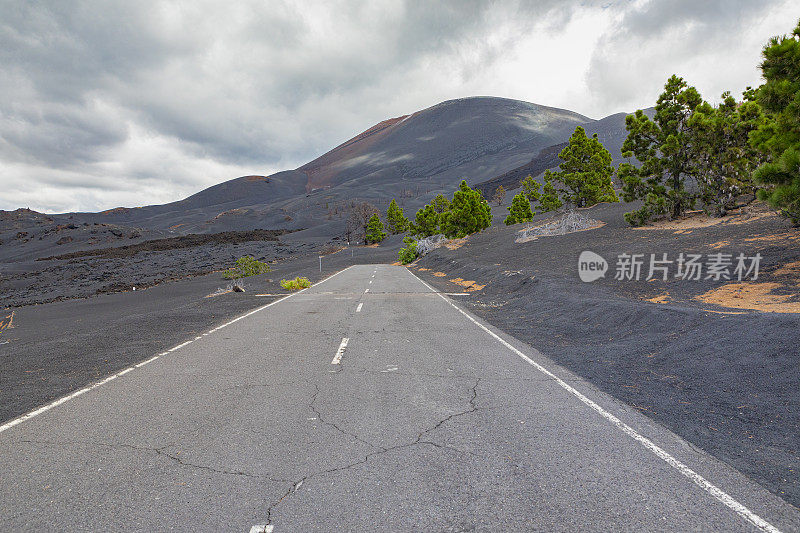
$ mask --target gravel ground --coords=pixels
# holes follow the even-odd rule
[[[89,255],[70,258],[5,264],[0,275],[1,307],[15,307],[78,298],[84,298],[97,294],[110,293],[149,287],[165,282],[206,274],[227,268],[239,257],[248,255],[263,261],[282,261],[297,255],[309,254],[316,247],[309,243],[255,240],[233,244],[211,243],[162,251],[147,250],[132,255],[118,254]]]

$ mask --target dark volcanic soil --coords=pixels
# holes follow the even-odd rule
[[[141,252],[168,251],[199,246],[209,244],[224,244],[228,245],[259,241],[277,241],[279,237],[289,232],[285,230],[267,230],[259,229],[248,231],[235,231],[210,234],[191,234],[175,237],[149,240],[134,244],[107,248],[84,250],[37,259],[36,261],[77,259],[83,257],[123,258],[131,257]]]
[[[74,252],[48,259],[0,265],[0,308],[37,304],[95,295],[149,287],[168,281],[206,274],[227,268],[239,257],[247,255],[263,261],[274,262],[300,255],[312,253],[316,246],[308,242],[285,242],[277,239],[286,232],[269,230],[258,230],[249,232],[228,232],[219,234],[193,235],[148,241],[126,246]]]
[[[800,505],[800,406],[799,315],[728,309],[696,300],[697,296],[726,282],[673,280],[652,282],[614,281],[614,259],[617,253],[667,253],[674,258],[679,252],[763,254],[761,282],[776,284],[775,293],[787,293],[789,303],[798,301],[798,274],[785,276],[786,268],[800,260],[799,232],[777,217],[754,218],[748,223],[683,230],[632,230],[620,218],[626,206],[614,205],[589,209],[585,214],[608,223],[603,228],[515,244],[515,231],[521,227],[493,227],[454,250],[441,248],[421,259],[413,271],[442,291],[458,292],[466,289],[450,280],[460,278],[486,287],[467,296],[454,297],[487,321],[531,345],[605,391],[647,414],[690,442],[720,458],[796,506]],[[611,262],[607,278],[593,283],[581,283],[577,273],[578,256],[582,250],[593,250]],[[646,300],[661,295],[666,303],[651,303]]]

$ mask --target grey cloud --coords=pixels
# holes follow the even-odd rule
[[[137,198],[136,193],[145,189],[161,196],[140,201],[169,201],[235,175],[225,173],[266,173],[300,165],[380,120],[465,94],[460,87],[483,87],[482,80],[532,31],[559,33],[582,8],[604,8],[621,13],[621,27],[601,40],[587,79],[606,107],[636,99],[619,67],[626,43],[647,41],[660,32],[691,25],[696,39],[736,29],[736,13],[751,15],[756,8],[744,3],[732,10],[717,2],[674,2],[637,10],[628,3],[605,4],[585,1],[507,1],[453,0],[433,3],[420,0],[373,2],[265,2],[261,0],[227,3],[201,0],[171,2],[81,1],[23,2],[0,0],[0,181],[18,180],[6,187],[0,208],[12,208],[33,196],[10,191],[34,191],[36,182],[55,187],[82,187],[81,192],[42,200],[41,206],[56,209],[78,204],[85,209],[112,207],[109,198]],[[94,194],[110,181],[126,194]],[[445,72],[450,85],[438,88]]]
[[[72,116],[85,115],[84,124],[51,114],[31,120],[0,103],[5,124],[1,132],[7,153],[15,151],[28,159],[59,166],[91,161],[93,151],[124,140],[123,128],[97,129],[96,125],[112,120],[97,110],[89,109],[84,101],[90,96],[108,103],[107,107],[164,135],[182,139],[190,150],[200,150],[226,162],[269,165],[310,155],[307,147],[296,145],[319,120],[296,115],[309,100],[335,95],[357,94],[383,77],[388,70],[401,71],[426,58],[456,53],[465,42],[474,41],[490,30],[483,22],[492,14],[511,19],[529,20],[552,9],[557,2],[509,4],[452,1],[439,3],[414,2],[385,5],[373,3],[319,3],[331,14],[328,20],[315,19],[305,4],[255,2],[228,7],[217,4],[153,4],[145,8],[136,3],[54,2],[47,4],[4,4],[0,40],[0,63],[3,72],[24,73],[33,90],[28,94],[20,94],[21,105],[33,108],[73,105]],[[483,62],[495,61],[498,52],[489,50],[482,55]]]
[[[675,71],[675,66],[688,63],[698,57],[706,56],[721,58],[740,44],[742,33],[756,21],[764,17],[777,6],[786,3],[780,0],[713,0],[705,1],[687,0],[651,1],[639,6],[619,4],[624,8],[618,24],[600,40],[595,49],[586,77],[589,88],[605,106],[623,105],[641,98],[645,94],[651,94],[653,85],[661,88],[669,75],[674,73],[685,76],[684,72]],[[724,70],[724,66],[715,64],[712,59],[707,68]]]
[[[61,168],[68,168],[85,163],[95,162],[102,157],[102,149],[123,142],[127,137],[127,129],[125,125],[108,119],[88,105],[71,106],[49,102],[35,108],[29,107],[4,110],[3,131],[0,140],[0,156],[8,161],[35,163]]]
[[[632,8],[627,11],[614,38],[623,39],[633,36],[640,38],[657,38],[676,28],[683,30],[682,35],[690,38],[690,46],[702,41],[707,45],[706,39],[726,34],[740,29],[754,14],[765,10],[778,3],[777,1],[729,0],[670,0],[657,2],[652,1],[639,8]]]

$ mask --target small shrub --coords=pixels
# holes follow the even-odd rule
[[[399,250],[399,259],[402,264],[409,264],[415,260],[419,257],[419,253],[417,247],[418,242],[409,237],[405,237],[403,241],[407,246]]]
[[[384,227],[378,215],[374,214],[370,219],[367,226],[365,240],[367,244],[380,243],[387,237],[387,233],[384,231]]]
[[[653,193],[648,193],[641,208],[624,214],[624,219],[632,226],[636,227],[645,225],[649,221],[655,218],[666,216],[668,212],[668,206],[666,197],[657,195]]]
[[[234,267],[227,269],[223,272],[223,277],[226,279],[237,279],[265,273],[272,271],[267,264],[248,256],[238,258]]]
[[[510,225],[524,222],[528,222],[532,220],[534,216],[528,198],[523,194],[521,193],[514,196],[512,200],[512,204],[509,210],[509,214],[504,221],[505,225]]]
[[[305,277],[297,277],[294,279],[287,280],[283,278],[280,282],[281,287],[286,290],[294,291],[307,288],[312,285],[310,281]]]

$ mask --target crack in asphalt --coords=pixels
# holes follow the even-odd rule
[[[469,401],[470,409],[449,415],[440,421],[435,425],[419,434],[415,443],[420,443],[423,436],[437,429],[454,418],[470,414],[475,412],[479,409],[476,404],[477,392],[477,388],[482,378],[476,378],[475,383],[470,390],[472,395]]]
[[[236,476],[269,481],[277,483],[291,483],[291,485],[281,497],[269,505],[266,511],[266,523],[271,524],[274,510],[285,500],[298,490],[306,481],[322,475],[345,471],[366,463],[375,457],[397,450],[425,445],[442,450],[447,450],[476,457],[482,456],[424,438],[453,419],[471,414],[480,409],[477,404],[477,390],[482,378],[474,378],[475,382],[469,390],[468,408],[448,415],[438,421],[432,426],[421,431],[413,441],[388,447],[376,445],[351,432],[345,430],[336,423],[325,418],[315,403],[322,389],[317,384],[309,405],[310,410],[314,412],[320,422],[374,449],[356,461],[337,467],[310,473],[294,481],[236,470],[221,469],[206,465],[191,462],[168,451],[176,443],[170,443],[160,447],[148,447],[122,443],[112,443],[77,441],[65,441],[21,440],[17,442],[57,446],[67,444],[75,444],[108,448],[125,449],[150,453],[169,460],[182,467],[201,470],[219,475]]]
[[[315,391],[312,396],[309,406],[310,410],[314,412],[320,422],[335,429],[344,435],[350,436],[359,442],[375,449],[385,450],[385,448],[374,444],[366,440],[351,432],[344,430],[335,423],[325,419],[318,408],[315,405],[316,400],[321,390],[318,384],[315,384]]]
[[[292,485],[281,497],[267,508],[266,515],[266,524],[272,524],[273,511],[287,498],[294,493],[307,481],[318,476],[344,471],[366,463],[372,458],[397,450],[422,445],[428,445],[438,449],[446,449],[462,454],[467,454],[476,457],[482,456],[450,446],[423,439],[423,437],[438,429],[452,419],[474,413],[480,408],[476,405],[477,395],[477,390],[482,378],[475,378],[475,383],[470,389],[471,396],[468,401],[469,408],[459,412],[451,414],[443,418],[431,427],[421,431],[413,442],[406,443],[388,447],[374,445],[352,433],[343,430],[333,423],[323,419],[318,411],[313,405],[321,389],[317,384],[310,406],[322,422],[335,428],[336,430],[376,449],[377,450],[367,454],[357,461],[338,467],[319,471],[308,474],[295,481]]]
[[[268,476],[233,470],[227,470],[219,469],[205,465],[202,465],[185,461],[181,458],[163,451],[167,447],[160,449],[152,449],[159,455],[172,460],[181,466],[208,471],[217,474],[239,476],[257,479],[267,480],[278,483],[284,483],[289,480],[283,479],[279,479]]]
[[[186,461],[182,458],[165,451],[169,448],[177,445],[172,443],[157,448],[153,447],[138,446],[124,443],[112,443],[81,441],[51,441],[24,439],[15,442],[23,443],[40,444],[52,446],[59,446],[67,444],[74,444],[104,448],[119,449],[119,448],[132,450],[140,452],[148,452],[170,460],[181,466],[194,469],[198,469],[222,475],[240,476],[245,477],[272,481],[278,483],[285,483],[290,481],[286,479],[280,479],[258,474],[235,470],[226,470]]]

